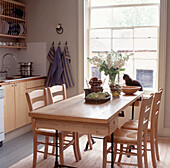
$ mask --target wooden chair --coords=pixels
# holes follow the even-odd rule
[[[66,93],[66,88],[65,84],[61,85],[58,85],[50,87],[47,88],[48,93],[49,97],[49,100],[51,104],[52,104],[67,98]],[[78,156],[78,160],[81,160],[81,155],[79,147],[79,137],[80,137],[84,134],[79,134],[77,140],[76,146],[77,150],[76,149]],[[92,146],[91,135],[89,134],[87,134],[89,147],[90,147],[90,150],[92,150]],[[61,93],[61,89],[63,89],[62,95]],[[70,132],[69,134],[71,137],[71,134],[74,134]]]
[[[54,151],[55,151],[56,142],[55,139],[56,135],[56,131],[51,129],[38,128],[36,125],[34,118],[31,118],[32,123],[33,135],[34,146],[33,159],[33,168],[37,167],[36,166],[37,154],[37,152],[44,153],[44,159],[48,158],[47,157],[47,155],[55,155]],[[27,99],[30,112],[31,111],[32,111],[45,106],[48,105],[47,100],[47,94],[46,89],[38,89],[40,90],[35,90],[26,94]],[[58,143],[59,149],[65,149],[67,148],[66,145],[64,147],[64,142],[63,137],[65,136],[65,132],[63,133],[59,133],[59,145]],[[63,154],[63,150],[60,150],[60,155],[59,153],[60,160],[60,164],[64,164]],[[43,142],[38,141],[37,138],[38,134],[39,135],[45,136],[45,141]],[[44,151],[42,151],[38,150],[38,145],[39,145],[41,144],[45,145]],[[50,154],[48,151],[48,146],[53,146],[52,151]],[[49,141],[49,137],[51,137],[53,138],[53,142],[51,142]],[[78,161],[78,157],[76,153],[76,161]],[[75,142],[74,140],[70,143],[75,144]],[[74,133],[74,139],[76,135]]]
[[[79,142],[78,133],[73,132],[61,131],[63,132],[59,132],[59,138],[61,142],[64,142],[63,145],[60,145],[59,151],[61,155],[60,160],[61,158],[62,163],[64,163],[64,158],[63,151],[71,145],[73,145],[74,154],[77,162],[78,161],[81,160],[81,157],[79,157]],[[61,85],[57,85],[50,87],[47,88],[47,90],[49,97],[50,104],[53,104],[63,100],[67,98],[66,92],[66,88],[65,84]]]
[[[138,128],[137,130],[117,129],[114,133],[114,160],[116,160],[116,154],[119,154],[119,158],[117,162],[114,162],[119,165],[120,164],[134,166],[138,166],[139,168],[143,168],[142,157],[143,155],[144,157],[145,168],[149,167],[148,166],[147,159],[147,130],[149,118],[149,115],[151,110],[151,106],[153,98],[153,95],[152,95],[148,98],[143,98],[141,105],[140,112]],[[107,161],[107,154],[111,152],[111,147],[107,148],[107,143],[109,142],[110,144],[111,140],[111,137],[109,136],[105,136],[103,142],[103,168],[106,168],[106,163],[110,163],[111,162]],[[130,154],[136,156],[137,156],[137,164],[127,163],[121,162],[122,156],[123,155],[128,155]],[[134,145],[138,146],[136,148],[137,152],[133,152],[129,153],[128,151],[129,145]],[[120,144],[120,149],[117,148],[117,145]],[[128,146],[124,147],[124,144]]]
[[[158,137],[157,133],[158,129],[158,123],[159,109],[161,101],[161,96],[163,91],[162,87],[159,91],[154,94],[154,97],[152,107],[151,117],[151,121],[149,121],[148,126],[148,134],[150,135],[148,141],[149,143],[150,141],[150,148],[151,149],[147,148],[148,151],[151,151],[152,163],[153,167],[155,168],[157,167],[156,163],[155,154],[156,152],[156,157],[159,162],[160,158],[159,160],[158,143]],[[138,126],[138,120],[129,120],[120,128],[125,129],[137,130]]]

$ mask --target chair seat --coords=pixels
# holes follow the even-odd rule
[[[56,135],[56,131],[52,129],[48,129],[38,128],[37,130],[36,128],[36,133],[42,135],[46,136],[50,136],[55,137]]]
[[[126,122],[126,124],[125,122],[121,128],[123,129],[127,129],[136,130],[138,129],[138,120],[130,120]],[[152,131],[151,130],[151,123],[149,120],[148,125],[148,132]]]
[[[117,129],[114,133],[114,142],[120,143],[131,144],[137,144],[137,131],[135,130],[121,129]],[[111,136],[108,136],[107,139],[110,143],[111,141]]]

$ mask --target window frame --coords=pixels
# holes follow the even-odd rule
[[[89,57],[91,51],[90,50],[90,43],[91,39],[90,36],[90,32],[91,30],[106,29],[110,29],[111,31],[116,30],[130,29],[134,31],[134,29],[139,28],[156,28],[158,33],[157,38],[157,45],[158,43],[157,52],[157,58],[153,59],[157,62],[157,70],[155,78],[152,84],[156,86],[153,88],[145,88],[144,90],[147,95],[154,91],[156,91],[158,88],[158,80],[159,66],[158,68],[159,62],[159,43],[160,39],[159,35],[160,29],[160,23],[159,21],[159,26],[137,26],[119,27],[105,27],[95,28],[91,28],[91,11],[94,9],[110,8],[131,7],[149,6],[157,6],[159,10],[159,16],[160,14],[160,3],[154,3],[136,4],[119,5],[101,6],[95,6],[91,7],[90,2],[90,0],[88,0],[88,2],[86,2],[86,6],[88,4],[88,15],[86,11],[86,15],[88,22],[88,27],[86,37],[87,35],[88,50],[88,54],[87,53],[85,59],[87,58],[87,54]],[[90,67],[91,65],[87,62],[85,60],[85,78],[88,79],[90,78]],[[113,44],[112,43],[113,35],[111,38],[111,47],[113,50]],[[133,70],[133,74],[136,75],[135,68]],[[134,46],[133,48],[133,53],[134,51]],[[86,86],[86,83],[83,84]],[[134,36],[133,39],[134,41]],[[136,60],[138,59],[133,59]],[[154,83],[155,81],[155,85]],[[87,11],[87,8],[86,9]]]

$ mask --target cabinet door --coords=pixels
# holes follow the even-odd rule
[[[10,85],[5,85],[4,87],[5,91],[4,106],[4,123],[5,133],[9,132],[15,129],[16,128],[16,124],[15,117],[16,119],[15,112],[15,101],[14,88],[14,84],[8,84]]]
[[[28,113],[27,102],[25,93],[26,91],[26,82],[23,82],[15,84],[15,97],[16,113],[16,128],[22,127],[23,126],[27,124]]]

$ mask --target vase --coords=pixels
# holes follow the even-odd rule
[[[118,84],[117,85],[115,81],[117,73],[111,73],[110,75],[109,73],[110,86],[110,90],[112,94],[112,97],[115,98],[119,98],[120,96],[121,90],[119,85]]]
[[[120,96],[121,90],[119,85],[118,84],[116,85],[110,84],[110,88],[112,95],[113,98],[119,98]]]
[[[116,85],[115,81],[117,73],[109,73],[109,79],[110,85]]]

